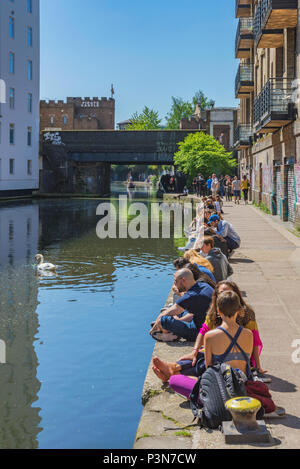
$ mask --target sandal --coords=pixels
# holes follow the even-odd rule
[[[157,331],[155,331],[151,334],[154,339],[159,342],[174,342],[179,341],[179,337],[171,333],[164,333]]]

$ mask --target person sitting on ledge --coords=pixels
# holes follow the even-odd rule
[[[188,258],[184,257],[180,257],[173,262],[174,267],[178,270],[185,268],[189,264],[195,265],[199,271],[203,274],[202,280],[211,285],[212,286],[216,284],[216,280],[211,270],[208,269],[208,268],[198,264],[195,262],[191,262]],[[208,276],[212,283],[208,282],[206,276],[207,278]],[[210,268],[212,269],[211,265]]]
[[[204,231],[204,236],[208,236],[213,238],[215,247],[221,249],[222,253],[228,258],[228,248],[226,240],[221,236],[217,234],[216,233],[213,228],[206,228]]]
[[[217,302],[219,295],[227,291],[232,291],[238,295],[240,302],[241,308],[237,317],[237,324],[242,326],[251,331],[253,336],[253,352],[251,358],[251,366],[255,368],[261,376],[268,372],[263,370],[260,361],[260,356],[263,346],[259,333],[255,315],[252,307],[245,303],[240,290],[235,282],[229,281],[224,281],[217,284],[212,298],[212,302],[206,317],[206,319],[201,328],[192,352],[184,356],[176,363],[171,363],[165,362],[156,357],[153,360],[153,370],[156,374],[163,382],[167,382],[172,375],[177,374],[181,374],[187,376],[200,376],[205,370],[200,365],[196,366],[197,362],[203,358],[203,350],[204,338],[207,332],[216,328],[221,325],[221,319],[217,311]],[[266,382],[270,381],[267,378]],[[262,378],[263,382],[266,380]]]
[[[214,269],[212,265],[209,261],[199,254],[199,252],[195,249],[191,249],[187,251],[186,251],[184,255],[184,259],[188,260],[191,263],[196,264],[199,269],[200,270],[207,274],[207,270],[211,272],[212,274],[214,273]],[[215,278],[212,280],[215,281]]]
[[[244,378],[245,382],[252,378],[250,364],[250,359],[253,349],[253,336],[250,331],[237,324],[237,318],[241,307],[239,298],[237,294],[231,291],[227,291],[220,294],[217,301],[217,312],[222,321],[220,327],[207,333],[204,340],[205,368],[218,363],[224,363],[228,364],[233,368],[238,369]],[[169,383],[171,388],[176,392],[188,399],[195,385],[195,379],[186,376],[178,375],[173,375],[170,379]]]
[[[217,234],[221,235],[226,241],[230,252],[240,247],[241,243],[241,239],[233,227],[229,222],[225,220],[221,220],[218,215],[212,215],[208,221],[208,225],[216,229]]]
[[[193,274],[189,269],[184,268],[178,271],[174,275],[174,284],[179,293],[184,292],[185,294],[177,300],[175,304],[161,313],[157,318],[150,332],[153,338],[159,341],[168,342],[183,338],[189,341],[195,341],[201,326],[205,319],[207,311],[210,305],[214,289],[209,285],[201,281],[199,282],[195,281]],[[181,318],[179,316],[186,312]]]
[[[214,243],[214,239],[211,237],[205,237],[203,243],[201,250],[201,254],[212,264],[214,271],[214,275],[217,282],[225,280],[233,274],[233,270],[231,266],[228,261],[227,257],[222,253],[220,249],[215,247]]]

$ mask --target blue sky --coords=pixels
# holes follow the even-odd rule
[[[163,119],[171,107],[171,95],[190,100],[196,90],[202,89],[209,98],[215,99],[217,106],[233,106],[238,104],[234,97],[234,80],[237,68],[237,62],[234,58],[234,42],[236,29],[235,0],[127,0],[40,0],[41,10],[41,99],[62,99],[68,96],[110,96],[110,85],[114,83],[116,104],[116,122],[127,119],[136,111],[141,111],[145,104],[158,111]]]

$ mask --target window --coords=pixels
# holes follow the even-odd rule
[[[11,39],[12,37],[12,40],[15,36],[15,21],[13,17],[9,17],[9,35]]]
[[[9,161],[9,171],[10,175],[13,175],[15,171],[15,160],[11,158]]]
[[[27,160],[27,175],[32,175],[32,160]]]
[[[15,107],[15,90],[14,88],[10,88],[9,91],[9,105],[10,109],[14,109]]]
[[[10,52],[9,55],[9,73],[14,74],[15,72],[15,54],[12,52]]]
[[[68,117],[66,116],[64,116],[63,119],[63,124],[66,125],[67,125],[68,121]]]
[[[29,93],[27,95],[27,109],[29,113],[32,113],[32,95],[33,94]]]
[[[27,11],[28,13],[32,13],[32,0],[27,0]]]
[[[32,62],[33,61],[29,60],[27,62],[27,76],[28,80],[32,80]]]
[[[50,124],[53,125],[54,123],[54,116],[50,116]]]
[[[32,127],[28,127],[27,130],[27,145],[30,146],[32,145]]]
[[[10,124],[9,133],[9,142],[12,146],[15,142],[15,128],[14,124]]]
[[[33,28],[29,27],[27,29],[27,45],[30,47],[32,47],[32,29]]]

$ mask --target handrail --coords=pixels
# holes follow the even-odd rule
[[[235,48],[237,51],[239,41],[243,33],[249,32],[250,34],[253,33],[254,25],[253,18],[240,18],[238,24],[236,35],[235,44]]]
[[[293,79],[278,77],[276,78],[270,78],[265,85],[262,90],[260,94],[255,98],[254,103],[254,123],[257,125],[264,117],[273,112],[275,113],[284,114],[288,115],[290,111],[290,106],[293,101],[292,95],[293,91],[292,84]]]
[[[238,68],[238,69],[235,80],[235,89],[236,95],[242,82],[253,82],[254,78],[253,77],[253,64],[240,64]]]

